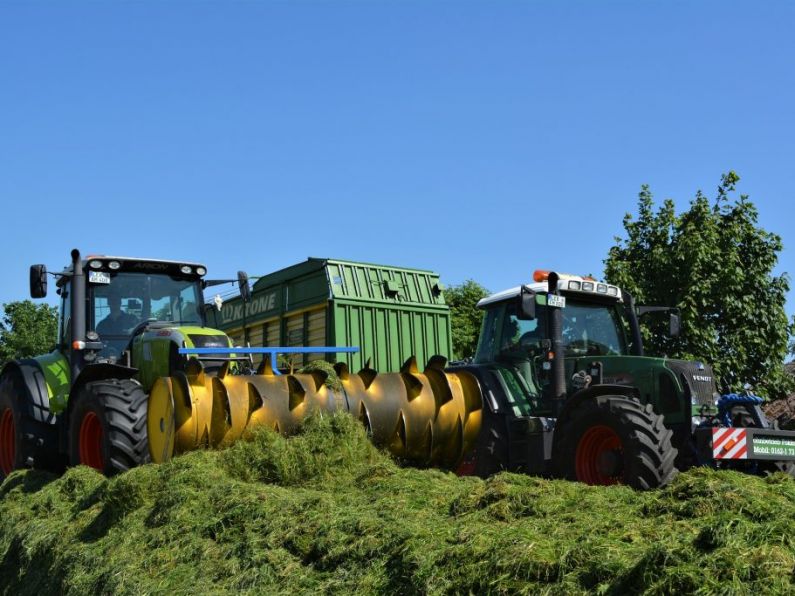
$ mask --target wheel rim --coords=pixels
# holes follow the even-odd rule
[[[583,435],[578,444],[575,458],[576,476],[579,481],[594,485],[608,485],[621,483],[623,476],[623,446],[620,438],[612,428],[604,425],[590,427]]]
[[[16,456],[15,427],[13,413],[11,408],[6,408],[3,412],[0,418],[0,468],[5,476],[13,472]]]
[[[105,468],[102,455],[102,443],[103,433],[101,424],[98,416],[93,412],[87,412],[82,420],[79,433],[79,449],[80,463],[101,471]]]

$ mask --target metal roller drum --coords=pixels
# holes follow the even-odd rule
[[[204,447],[213,447],[229,443],[239,438],[250,428],[265,426],[284,434],[294,432],[305,417],[314,411],[346,411],[363,422],[376,445],[388,449],[393,455],[419,465],[453,467],[473,448],[480,429],[482,400],[477,380],[467,372],[444,372],[445,358],[433,357],[421,374],[414,358],[409,359],[398,373],[380,373],[368,367],[353,375],[343,363],[334,366],[343,388],[338,392],[325,385],[327,375],[321,371],[304,374],[276,375],[267,356],[255,375],[230,375],[226,366],[215,375],[207,374],[197,360],[191,360],[185,371],[157,381],[149,395],[148,430],[151,457],[154,462],[166,461],[176,454]]]

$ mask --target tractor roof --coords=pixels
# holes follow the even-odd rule
[[[157,259],[142,257],[117,256],[105,255],[96,255],[92,254],[87,256],[83,260],[84,264],[90,261],[95,260],[107,261],[132,262],[158,263],[175,265],[186,265],[194,267],[205,266],[197,262],[178,260]]]
[[[477,308],[482,308],[490,304],[516,298],[520,293],[522,286],[518,286],[498,292],[480,300],[477,304]],[[540,293],[544,292],[548,289],[546,283],[533,283],[525,285],[535,292]]]
[[[558,283],[558,289],[568,295],[572,295],[605,299],[612,299],[619,302],[623,301],[621,289],[616,286],[597,281],[592,278],[565,274],[561,274]],[[513,299],[519,296],[522,286],[517,286],[491,295],[480,300],[477,304],[477,308],[484,308],[489,305]],[[545,281],[528,284],[524,286],[537,293],[546,293],[548,289],[548,283]]]
[[[202,264],[190,261],[183,261],[135,257],[103,255],[93,254],[81,259],[84,270],[90,270],[95,269],[128,272],[145,272],[154,273],[194,275],[201,277],[206,274],[206,267]],[[74,270],[71,262],[62,272],[67,275]],[[67,281],[66,277],[61,277],[56,284],[61,285]],[[190,272],[179,272],[184,267],[190,267]]]

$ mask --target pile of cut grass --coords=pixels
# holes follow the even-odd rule
[[[359,423],[344,414],[309,420],[300,435],[286,439],[265,430],[224,450],[191,453],[164,465],[145,466],[109,480],[90,469],[76,468],[59,477],[33,471],[13,473],[0,488],[0,577],[6,594],[72,593],[304,593],[308,592],[371,593],[576,593],[781,592],[795,592],[795,481],[782,475],[759,478],[702,469],[683,474],[666,490],[639,493],[624,487],[596,487],[503,473],[486,481],[438,471],[400,468],[370,444]]]

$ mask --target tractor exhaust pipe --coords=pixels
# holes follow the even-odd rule
[[[71,252],[73,269],[71,283],[70,301],[71,311],[71,355],[70,359],[72,379],[76,379],[84,365],[84,350],[75,349],[74,343],[78,341],[85,341],[86,327],[86,279],[83,271],[80,251],[74,248]]]
[[[565,360],[562,335],[563,327],[563,313],[561,308],[548,308],[551,344],[551,350],[554,355],[552,359],[551,395],[555,409],[559,411],[562,407],[563,402],[566,398]],[[558,285],[559,277],[557,273],[550,272],[548,278],[548,290],[549,294],[559,295]]]

